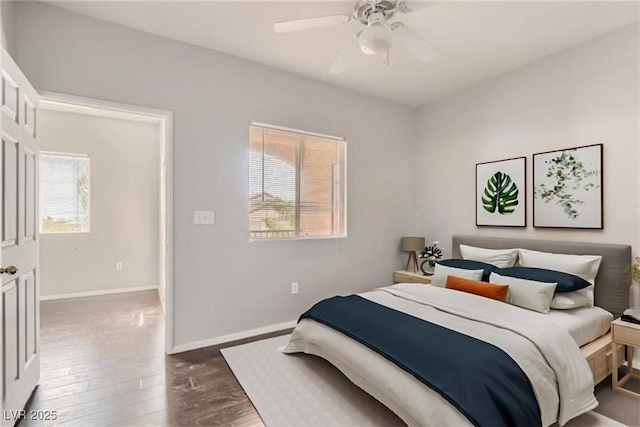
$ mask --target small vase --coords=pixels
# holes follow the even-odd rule
[[[640,284],[636,282],[633,282],[630,287],[629,290],[629,300],[630,308],[637,311],[640,311]]]
[[[431,260],[425,260],[421,263],[420,268],[423,273],[423,275],[432,275],[434,274],[435,266],[435,261]]]

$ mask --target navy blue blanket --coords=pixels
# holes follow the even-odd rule
[[[370,301],[357,295],[335,297],[320,301],[298,319],[309,318],[324,324],[358,341],[413,375],[420,381],[440,394],[460,411],[476,426],[541,426],[541,414],[532,386],[527,376],[508,354],[493,345]]]

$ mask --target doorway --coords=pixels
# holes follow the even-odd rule
[[[102,129],[103,146],[107,146],[110,132],[109,123],[127,123],[134,135],[130,141],[121,146],[117,157],[112,156],[111,163],[100,162],[81,150],[65,150],[65,145],[52,152],[43,143],[41,157],[41,167],[43,174],[45,165],[52,165],[51,170],[68,170],[77,175],[70,178],[77,184],[78,194],[77,201],[71,200],[72,210],[78,219],[61,225],[54,215],[45,218],[46,211],[42,210],[43,218],[54,231],[61,227],[76,227],[81,233],[67,233],[67,247],[80,252],[87,239],[81,232],[89,234],[92,227],[102,226],[103,243],[107,244],[113,239],[108,230],[104,230],[106,221],[111,219],[108,213],[87,211],[85,207],[95,205],[90,200],[98,196],[105,198],[109,195],[109,186],[104,183],[91,194],[83,195],[81,183],[92,175],[86,172],[92,168],[96,173],[107,168],[121,181],[125,172],[117,169],[133,157],[144,155],[144,150],[134,150],[135,143],[149,137],[149,130],[153,129],[156,146],[149,148],[148,153],[156,161],[154,183],[156,193],[146,201],[156,203],[157,225],[151,226],[155,221],[143,221],[129,225],[128,215],[121,211],[128,209],[127,200],[143,203],[147,198],[141,190],[133,191],[144,171],[138,162],[137,170],[129,171],[124,181],[132,183],[126,194],[111,194],[109,201],[102,204],[103,212],[105,207],[118,214],[120,224],[131,231],[120,237],[125,238],[125,245],[121,255],[100,256],[99,250],[93,249],[93,259],[85,262],[100,262],[100,267],[105,269],[103,274],[112,277],[112,282],[120,285],[109,286],[97,284],[95,289],[78,292],[78,287],[56,289],[53,296],[47,296],[47,292],[43,292],[42,300],[108,294],[157,289],[165,320],[164,347],[166,353],[171,354],[173,347],[172,318],[172,184],[172,112],[50,92],[42,92],[40,103],[43,116],[56,114],[61,118],[74,116],[85,120],[84,126]],[[153,239],[145,239],[154,242],[153,266],[158,283],[153,283],[140,277],[148,277],[135,260],[127,263],[126,252],[136,255],[149,249],[132,247],[134,237],[130,246],[126,244],[126,234],[146,230],[147,234],[142,234],[142,241],[152,231]],[[101,146],[94,141],[94,151],[98,150],[101,159],[109,155],[106,151],[100,152]],[[53,282],[62,283],[65,271],[61,271]],[[133,277],[127,280],[117,282],[119,277]],[[41,245],[48,244],[46,240],[41,238]],[[72,134],[76,134],[81,131],[75,128]],[[48,251],[58,251],[47,246]],[[136,141],[135,131],[140,135]],[[43,272],[48,266],[42,265]],[[156,230],[148,230],[149,226]]]

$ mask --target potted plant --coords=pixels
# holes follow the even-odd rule
[[[424,275],[433,275],[436,261],[442,258],[443,254],[443,248],[438,247],[440,242],[436,241],[432,243],[434,245],[426,246],[419,256],[419,257],[425,259],[421,264],[420,268]],[[428,266],[425,268],[425,264]]]
[[[627,266],[626,270],[630,277],[632,281],[630,288],[629,299],[630,309],[635,313],[640,314],[640,257],[636,257],[633,263]]]

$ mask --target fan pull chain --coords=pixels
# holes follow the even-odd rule
[[[388,49],[385,53],[385,59],[383,59],[383,64],[387,65],[388,67],[390,64],[390,60],[389,51]]]

